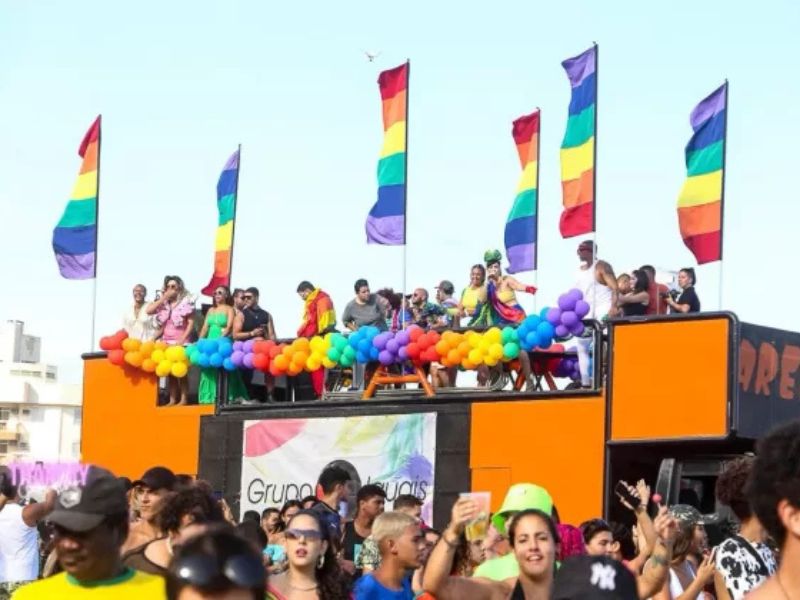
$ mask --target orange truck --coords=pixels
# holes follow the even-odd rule
[[[730,312],[614,320],[605,337],[606,365],[593,390],[518,392],[458,388],[428,399],[411,389],[364,401],[357,397],[318,402],[275,403],[259,407],[157,406],[158,382],[154,377],[109,364],[102,353],[85,355],[82,436],[82,459],[134,479],[156,463],[206,479],[239,510],[260,509],[314,493],[317,472],[332,461],[352,470],[355,483],[377,482],[384,485],[390,500],[402,493],[414,493],[426,500],[427,518],[443,526],[454,498],[462,491],[491,491],[492,511],[498,508],[510,483],[525,481],[539,483],[551,492],[563,522],[574,523],[602,515],[616,520],[621,514],[612,490],[617,481],[645,478],[668,503],[689,502],[706,512],[715,511],[714,484],[725,460],[753,450],[755,441],[777,424],[800,416],[800,334],[742,323]]]

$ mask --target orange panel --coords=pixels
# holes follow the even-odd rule
[[[472,488],[476,491],[492,491],[492,510],[497,510],[501,504],[509,483],[530,482],[544,486],[552,495],[563,522],[577,524],[589,518],[601,516],[602,512],[605,430],[604,418],[605,400],[601,396],[593,398],[571,398],[518,402],[474,403],[471,410],[470,466],[472,470]]]
[[[611,400],[611,440],[668,439],[702,437],[724,437],[727,433],[729,334],[730,321],[726,318],[694,319],[615,325],[613,336]]]
[[[156,407],[156,379],[151,376],[139,375],[111,364],[104,358],[84,359],[84,376],[81,451],[82,461],[100,465],[119,475],[137,479],[147,468],[157,465],[167,466],[177,473],[196,474],[198,465],[200,416],[214,413],[214,406]]]

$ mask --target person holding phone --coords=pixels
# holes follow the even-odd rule
[[[245,290],[243,295],[244,307],[235,316],[233,323],[233,339],[241,341],[277,340],[272,315],[258,305],[260,296],[258,288],[250,287]],[[254,400],[258,403],[260,395],[253,382],[253,370],[243,369],[243,379],[249,397],[243,400],[247,402]],[[275,378],[269,374],[265,374],[264,378],[268,396],[266,401],[274,401]]]
[[[694,268],[682,268],[678,275],[678,284],[681,290],[677,297],[673,298],[670,294],[662,295],[670,309],[671,314],[688,313],[696,313],[701,311],[699,298],[696,293],[694,286],[696,283],[696,276]]]

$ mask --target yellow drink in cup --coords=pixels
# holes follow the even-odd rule
[[[460,498],[466,498],[470,499],[476,503],[478,507],[478,514],[476,518],[471,521],[466,525],[465,532],[466,539],[469,541],[483,540],[487,537],[490,515],[491,492],[467,492],[460,494]]]

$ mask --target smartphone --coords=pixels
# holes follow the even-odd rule
[[[638,508],[641,503],[641,499],[636,495],[630,492],[627,486],[620,480],[615,487],[615,494],[623,499],[634,509]]]

